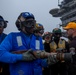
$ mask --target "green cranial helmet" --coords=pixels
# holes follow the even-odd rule
[[[54,28],[52,32],[55,33],[61,33],[61,29],[57,28],[55,28],[55,30]]]

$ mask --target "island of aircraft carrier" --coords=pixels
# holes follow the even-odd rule
[[[73,21],[76,22],[76,0],[64,0],[60,2],[60,0],[58,0],[58,4],[59,8],[54,8],[49,11],[50,14],[54,17],[60,17],[60,19],[62,23],[61,25],[64,26],[66,26],[67,23],[72,21],[73,23]]]

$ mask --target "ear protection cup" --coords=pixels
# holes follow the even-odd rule
[[[21,31],[21,22],[19,20],[22,14],[22,12],[18,17],[15,23],[16,26],[19,31]]]
[[[18,28],[19,32],[21,29],[21,22],[17,20],[15,23],[17,28]]]
[[[8,27],[7,26],[7,22],[5,20],[4,22],[4,28]]]

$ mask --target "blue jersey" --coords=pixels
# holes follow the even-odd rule
[[[0,45],[1,43],[5,38],[7,35],[8,34],[3,33],[1,34],[0,35]]]
[[[24,50],[32,49],[35,50],[40,49],[38,50],[43,50],[44,48],[43,49],[42,38],[40,37],[38,37],[38,40],[36,36],[32,34],[33,35],[27,35],[22,32],[18,32],[16,33],[10,33],[4,40],[1,44],[0,47],[0,61],[5,62],[10,64],[10,75],[42,75],[42,65],[45,65],[43,66],[47,65],[45,60],[39,59],[37,59],[31,62],[25,62],[21,61],[22,59],[22,54],[14,54],[10,53],[13,51]]]

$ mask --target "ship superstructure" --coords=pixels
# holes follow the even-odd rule
[[[63,2],[62,0],[60,4],[57,5],[59,6],[59,8],[55,8],[50,10],[49,13],[54,17],[60,17],[60,19],[62,22],[62,26],[65,26],[68,22],[73,21],[75,21],[76,23],[76,0],[63,0]],[[58,2],[59,3],[59,0],[58,1]]]

